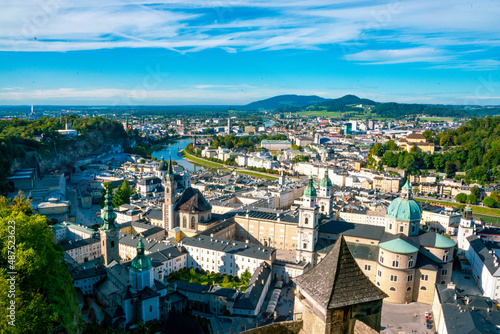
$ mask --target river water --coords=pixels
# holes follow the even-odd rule
[[[178,165],[182,166],[189,171],[193,171],[202,170],[203,168],[188,161],[183,157],[179,154],[181,150],[183,150],[188,144],[194,141],[191,139],[180,139],[171,144],[160,149],[152,153],[152,156],[160,160],[162,156],[168,161],[170,153],[171,155],[172,161],[177,161]]]

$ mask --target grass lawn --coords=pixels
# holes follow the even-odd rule
[[[279,178],[280,177],[264,174],[260,174],[255,172],[249,171],[245,171],[237,170],[237,173],[243,174],[256,177],[259,178],[271,179],[275,180]]]
[[[181,151],[183,155],[186,159],[187,160],[194,162],[198,164],[203,165],[210,167],[219,168],[223,168],[225,167],[221,164],[214,162],[209,161],[195,157],[184,152],[184,151],[185,150]]]
[[[474,206],[473,204],[472,208],[474,214],[485,215],[496,217],[500,217],[500,209],[497,209],[479,206]],[[451,202],[435,200],[434,200],[415,199],[418,201],[423,202],[429,201],[430,203],[434,202],[435,203],[439,203],[456,207],[460,209],[464,207],[465,207],[466,204]]]
[[[449,117],[423,117],[418,119],[425,121],[433,121],[437,122],[446,121],[453,121],[453,118]]]
[[[494,217],[477,214],[473,215],[482,219],[488,224],[493,224],[500,225],[500,217]]]
[[[243,293],[248,285],[248,281],[251,277],[250,273],[247,280],[243,279],[245,278],[240,279],[239,277],[226,275],[220,275],[219,273],[215,273],[205,272],[201,270],[200,271],[196,271],[193,269],[184,268],[176,272],[171,273],[168,279],[169,283],[179,280],[187,282],[200,284],[203,285],[211,285],[218,286],[229,289],[236,289],[240,288]]]

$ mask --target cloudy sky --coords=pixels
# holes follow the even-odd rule
[[[280,94],[314,94],[330,98],[351,94],[380,101],[467,104],[500,104],[500,0],[402,0],[394,1],[372,0],[252,0],[166,0],[149,1],[143,0],[3,0],[0,9],[0,104],[120,104],[125,105],[170,104],[243,104]]]

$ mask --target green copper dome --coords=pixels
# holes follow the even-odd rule
[[[325,173],[324,177],[321,181],[320,183],[320,187],[332,188],[332,182],[329,177],[328,174],[328,169],[325,169]]]
[[[151,261],[148,257],[144,255],[144,252],[145,246],[140,237],[137,246],[137,255],[131,262],[131,269],[138,272],[150,270],[152,267]]]
[[[449,248],[457,246],[456,245],[455,241],[451,240],[451,239],[439,234],[436,234],[435,243],[434,247],[444,249]]]
[[[394,199],[388,207],[386,217],[404,221],[410,221],[421,220],[421,209],[419,205],[415,200],[411,199],[405,199],[401,197]]]
[[[381,243],[379,243],[379,247],[385,250],[393,253],[402,254],[409,254],[413,253],[418,252],[418,248],[417,248],[409,243],[399,238],[385,242]]]
[[[313,177],[311,176],[310,175],[308,184],[306,187],[303,194],[304,197],[310,197],[310,198],[318,196],[317,195],[316,190],[313,183]]]
[[[101,209],[101,219],[103,220],[103,224],[100,228],[105,231],[118,228],[117,227],[115,220],[118,215],[114,212],[112,204],[113,195],[112,194],[112,190],[108,189],[107,188],[106,192],[103,209]]]
[[[421,210],[420,206],[412,197],[412,189],[408,180],[403,187],[401,193],[401,197],[394,199],[388,207],[386,217],[398,220],[406,221],[410,221],[421,220]]]

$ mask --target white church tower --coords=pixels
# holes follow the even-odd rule
[[[458,231],[457,244],[458,242],[458,253],[460,254],[466,252],[468,247],[468,244],[466,239],[474,233],[475,227],[473,220],[472,213],[472,208],[469,203],[464,210],[460,223]]]
[[[333,209],[333,185],[331,180],[329,177],[329,172],[326,167],[325,172],[323,179],[320,182],[318,202],[319,212],[326,216],[331,217]]]
[[[312,175],[310,176],[308,184],[304,191],[302,199],[302,204],[299,209],[298,235],[297,250],[297,262],[304,261],[309,262],[313,267],[316,263],[316,259],[314,250],[318,239],[318,232],[319,218],[317,202],[317,195],[316,190],[314,187]]]
[[[174,179],[175,176],[172,169],[172,162],[170,157],[167,170],[163,180],[164,190],[163,218],[163,228],[167,231],[171,230],[175,228],[174,215],[175,193],[176,187],[176,183]]]

